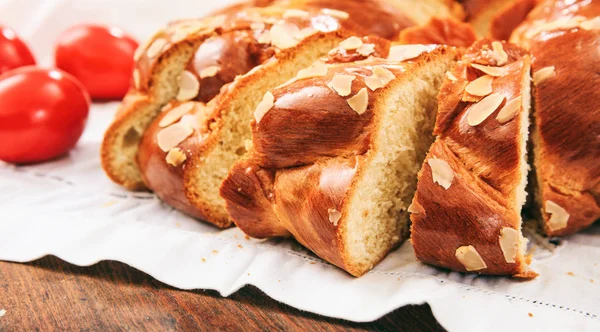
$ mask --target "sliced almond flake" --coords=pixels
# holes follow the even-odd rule
[[[200,83],[196,76],[192,72],[185,70],[180,76],[178,81],[180,89],[176,98],[179,101],[185,101],[190,100],[194,98],[198,95],[200,87]]]
[[[471,66],[472,67],[483,72],[484,73],[491,76],[498,77],[502,76],[506,74],[506,69],[502,67],[487,66],[473,63]]]
[[[517,96],[517,97],[507,102],[503,108],[501,109],[496,117],[497,121],[501,124],[507,123],[515,117],[519,113],[522,104],[521,100],[521,96]]]
[[[200,78],[202,79],[210,77],[214,77],[220,71],[221,67],[217,66],[210,66],[208,67],[203,69],[200,73]]]
[[[492,86],[493,81],[493,77],[489,75],[484,75],[470,82],[465,88],[465,92],[475,96],[479,96],[481,97],[489,95],[493,91]]]
[[[187,157],[187,155],[179,148],[177,147],[170,149],[165,159],[167,163],[175,167],[179,167],[182,163],[186,161]]]
[[[545,212],[551,215],[548,221],[548,228],[552,231],[554,231],[566,228],[570,217],[570,215],[565,209],[554,202],[549,200],[545,201]]]
[[[418,208],[416,206],[415,202],[412,202],[409,206],[407,210],[407,212],[411,213],[412,214],[419,214],[420,212]]]
[[[308,78],[317,77],[321,77],[326,75],[328,71],[328,69],[326,65],[323,61],[317,60],[319,61],[314,62],[311,66],[305,69],[299,71],[295,79],[295,80],[299,80]]]
[[[134,69],[133,74],[134,86],[136,89],[140,89],[141,82],[140,81],[140,73],[138,69]]]
[[[448,163],[444,160],[435,158],[431,158],[426,161],[430,167],[432,171],[432,178],[433,182],[438,184],[446,190],[447,190],[451,187],[454,177],[454,173],[452,169]]]
[[[312,27],[307,27],[303,29],[294,34],[293,38],[294,37],[297,40],[301,41],[319,32],[318,30]]]
[[[139,61],[144,54],[157,37],[165,33],[165,29],[160,29],[154,33],[149,39],[147,39],[145,43],[139,46],[136,50],[134,54],[134,61]]]
[[[458,80],[458,79],[452,72],[448,71],[447,71],[445,75],[446,75],[447,79],[453,82],[459,81]]]
[[[193,128],[187,124],[179,122],[172,125],[168,127],[161,129],[157,134],[157,143],[159,147],[162,151],[166,153],[189,137],[193,132]]]
[[[369,56],[375,52],[375,44],[364,44],[358,48],[357,47],[356,52],[364,56]]]
[[[345,20],[349,18],[351,16],[347,12],[339,10],[326,8],[321,9],[321,11],[323,14],[334,17],[340,19]]]
[[[149,58],[153,58],[159,55],[167,44],[167,40],[163,38],[159,38],[154,41],[150,46],[146,52],[146,54]]]
[[[253,147],[253,143],[252,140],[248,139],[246,139],[244,143],[245,150],[248,152],[250,152]]]
[[[186,21],[188,22],[183,22],[176,26],[174,31],[171,35],[170,39],[172,43],[177,43],[187,38],[191,35],[193,35],[199,32],[205,28],[205,26],[202,22],[196,21]]]
[[[187,102],[176,107],[168,111],[168,113],[163,117],[159,123],[159,127],[163,128],[168,126],[174,123],[180,119],[184,115],[190,112],[194,107],[195,102]]]
[[[290,18],[305,18],[309,16],[309,13],[303,10],[295,9],[286,9],[283,14],[283,18],[287,19]]]
[[[264,96],[262,100],[257,107],[254,113],[255,120],[258,125],[264,116],[266,114],[273,108],[275,99],[273,94],[271,92],[267,92]]]
[[[535,85],[537,85],[548,79],[552,78],[556,76],[555,66],[550,66],[539,69],[533,75],[534,86]]]
[[[585,21],[580,24],[580,27],[585,30],[599,30],[600,28],[600,16],[599,16],[592,19]]]
[[[492,44],[493,51],[492,55],[497,62],[497,66],[502,66],[508,62],[508,55],[503,48],[503,47],[502,43],[498,41],[493,41]]]
[[[469,108],[467,116],[467,121],[470,126],[477,126],[483,122],[501,105],[505,98],[502,93],[494,93],[484,98],[480,101]]]
[[[464,266],[467,271],[478,271],[487,268],[487,266],[482,258],[478,252],[473,246],[469,245],[470,246],[462,246],[457,249],[455,253],[455,256],[460,263]]]
[[[339,221],[341,218],[341,212],[336,209],[328,209],[328,213],[329,217],[328,218],[331,223],[335,226],[337,226]]]
[[[269,30],[265,30],[259,35],[257,40],[259,44],[270,44],[271,42],[271,35]]]
[[[563,16],[555,20],[536,25],[526,31],[525,36],[526,39],[532,39],[536,35],[542,32],[547,31],[562,30],[566,30],[575,28],[579,27],[582,22],[586,21],[586,18],[582,16],[577,16],[571,17],[567,16]]]
[[[417,44],[411,45],[402,45],[392,46],[388,56],[388,60],[397,61],[403,61],[412,59],[416,58],[425,52],[429,51],[430,47],[425,45]]]
[[[373,75],[365,78],[365,83],[372,91],[376,91],[377,89],[382,88],[386,86],[396,77],[393,73],[386,68],[382,66],[376,66],[373,70]]]
[[[357,78],[353,75],[348,75],[338,74],[333,77],[329,85],[333,90],[337,92],[340,96],[345,97],[350,95],[352,90],[352,82]]]
[[[499,244],[503,253],[506,263],[516,263],[516,258],[518,251],[518,246],[519,236],[517,231],[513,228],[507,227],[503,227],[500,232],[499,239]]]
[[[351,108],[359,114],[361,114],[365,113],[368,107],[368,92],[366,88],[362,88],[356,95],[348,99],[347,102]]]
[[[266,27],[265,23],[263,22],[252,22],[250,26],[252,30],[264,30]]]
[[[346,50],[355,50],[359,48],[363,45],[363,42],[361,38],[354,36],[353,36],[343,41],[339,44],[339,47]]]
[[[482,100],[483,98],[483,97],[471,95],[467,93],[464,93],[461,100],[465,102],[472,103],[476,103]]]
[[[299,27],[294,24],[290,23],[277,23],[272,26],[270,30],[270,36],[272,45],[280,49],[287,49],[295,46],[300,42],[292,36],[296,35],[300,31]]]

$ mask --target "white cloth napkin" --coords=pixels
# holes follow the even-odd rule
[[[193,220],[164,205],[151,194],[128,192],[111,183],[100,168],[99,147],[103,132],[112,119],[117,103],[94,105],[85,134],[75,150],[66,158],[41,165],[20,167],[0,163],[0,260],[26,262],[48,255],[55,255],[73,264],[90,265],[103,260],[120,261],[147,273],[165,283],[181,289],[215,289],[225,297],[247,284],[255,285],[274,299],[303,310],[358,322],[372,321],[404,305],[428,302],[440,324],[450,331],[471,331],[544,330],[551,331],[600,330],[600,225],[581,234],[564,239],[554,252],[537,245],[533,269],[541,274],[533,281],[524,282],[506,278],[496,278],[452,273],[423,265],[415,260],[412,248],[408,242],[391,254],[369,274],[357,279],[320,260],[291,240],[260,241],[247,239],[239,229],[220,230]],[[119,25],[142,40],[171,19],[199,16],[233,1],[89,0],[0,0],[0,24],[14,28],[31,46],[41,64],[51,65],[54,39],[60,32],[76,23],[93,22]]]

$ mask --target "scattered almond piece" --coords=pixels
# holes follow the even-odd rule
[[[177,167],[181,165],[187,158],[187,156],[180,148],[176,147],[169,150],[169,151],[166,157],[166,162],[171,165],[175,167]]]
[[[382,88],[388,85],[388,84],[397,77],[393,73],[386,68],[382,66],[375,66],[372,72],[373,72],[372,76],[365,77],[365,83],[372,91],[376,91],[377,89]]]
[[[356,52],[366,57],[369,56],[375,52],[375,45],[373,44],[363,44],[358,49],[357,47]]]
[[[253,145],[253,144],[252,140],[248,139],[246,139],[244,143],[245,149],[248,152],[252,149]]]
[[[454,173],[451,167],[446,161],[439,159],[431,158],[426,161],[430,167],[432,171],[432,178],[433,182],[438,184],[447,190],[451,187],[454,177]]]
[[[346,75],[338,74],[333,77],[329,85],[333,90],[337,92],[340,96],[345,97],[350,95],[352,90],[352,83],[356,77],[353,75]]]
[[[506,123],[513,119],[519,112],[521,108],[521,96],[517,96],[517,97],[513,99],[506,103],[504,107],[500,110],[496,118],[499,123],[502,124]]]
[[[272,26],[270,30],[270,36],[272,45],[280,49],[287,49],[295,46],[300,42],[292,36],[296,35],[300,31],[299,27],[294,24],[290,23],[277,23]]]
[[[167,40],[163,38],[159,38],[152,42],[152,43],[146,52],[146,54],[149,58],[153,58],[159,55],[167,44]]]
[[[471,95],[483,97],[488,95],[492,93],[493,89],[492,90],[493,77],[489,75],[484,75],[472,81],[465,87],[465,91]]]
[[[344,20],[349,18],[350,16],[347,12],[339,10],[333,9],[324,8],[320,10],[323,14],[327,15],[340,19]]]
[[[311,66],[305,69],[299,71],[295,79],[296,80],[307,79],[305,78],[320,77],[325,76],[327,73],[328,69],[326,65],[323,61],[317,60],[319,61],[314,62]]]
[[[200,73],[200,78],[202,79],[210,77],[214,77],[218,73],[221,68],[218,66],[210,66],[208,67],[203,69]]]
[[[257,124],[260,123],[260,122],[266,113],[271,110],[274,105],[274,96],[271,92],[267,92],[264,96],[262,100],[257,107],[254,113],[254,116]]]
[[[402,45],[392,46],[388,56],[388,60],[397,61],[401,62],[406,60],[413,59],[421,55],[421,54],[430,50],[429,46],[418,44],[411,45]]]
[[[536,71],[533,75],[533,77],[534,85],[538,85],[544,81],[548,79],[552,78],[556,76],[555,66],[549,66],[540,69]]]
[[[160,149],[164,152],[169,152],[173,148],[182,142],[193,133],[193,128],[187,124],[179,122],[167,127],[160,130],[157,135],[157,143]]]
[[[319,32],[318,30],[312,27],[307,27],[300,30],[296,33],[295,33],[293,37],[297,40],[301,41]]]
[[[330,222],[335,226],[337,226],[339,221],[341,218],[341,212],[336,209],[328,209],[329,219]]]
[[[519,236],[517,231],[513,228],[503,227],[500,232],[499,239],[499,243],[505,259],[506,263],[516,263],[516,257],[518,250],[518,244]]]
[[[257,40],[259,44],[270,44],[271,42],[271,38],[270,31],[268,30],[264,30],[259,36]]]
[[[493,53],[492,53],[494,58],[497,62],[497,66],[502,66],[508,62],[508,55],[503,48],[503,46],[501,42],[497,41],[493,41],[492,43]]]
[[[295,9],[286,9],[283,14],[283,18],[287,19],[290,18],[305,18],[309,16],[309,13],[303,10]]]
[[[184,115],[191,111],[194,107],[194,102],[187,102],[176,107],[168,111],[168,113],[161,119],[159,123],[159,127],[163,128],[168,126],[174,123],[180,119]]]
[[[176,97],[177,101],[185,101],[190,100],[194,98],[198,95],[200,87],[200,82],[194,74],[189,71],[185,70],[179,78],[179,91]]]
[[[583,22],[580,25],[581,28],[585,30],[599,30],[600,28],[600,16],[598,16],[594,18]]]
[[[361,114],[365,113],[368,107],[368,93],[367,88],[362,88],[356,95],[347,100],[347,102],[351,108],[359,114]]]
[[[453,82],[459,81],[458,80],[458,79],[452,72],[448,71],[447,71],[445,75],[446,75],[447,79]]]
[[[137,89],[139,89],[141,84],[140,80],[140,73],[138,69],[136,68],[133,72],[134,87]]]
[[[477,126],[483,122],[501,105],[505,98],[502,93],[495,93],[490,95],[489,95],[477,103],[473,104],[469,109],[467,116],[467,121],[470,126]]]
[[[351,37],[345,40],[340,43],[339,47],[346,50],[355,50],[359,48],[363,45],[363,42],[361,38],[354,36]]]
[[[498,77],[505,75],[506,71],[503,67],[486,66],[472,63],[471,66],[472,67],[483,72],[483,73],[487,74],[491,76]]]
[[[481,270],[487,268],[487,266],[480,255],[477,251],[473,246],[469,245],[470,246],[461,246],[456,250],[455,255],[458,261],[462,263],[467,271],[476,271]]]
[[[570,215],[565,209],[552,201],[548,200],[545,203],[545,212],[551,215],[548,224],[548,228],[553,231],[559,230],[567,227],[568,222]]]
[[[251,29],[254,30],[263,30],[267,27],[266,26],[264,22],[252,22],[250,26]]]

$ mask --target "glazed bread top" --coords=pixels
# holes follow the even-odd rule
[[[600,46],[600,1],[544,1],[532,11],[528,19],[513,35],[512,40],[519,42],[529,49],[533,57],[533,69],[535,108],[535,130],[533,134],[536,177],[538,189],[536,200],[541,209],[544,230],[547,235],[556,236],[572,234],[590,225],[600,217],[600,142],[598,138],[600,133],[600,91],[598,87],[600,83],[600,55],[597,50]]]
[[[517,46],[503,42],[483,40],[474,44],[449,73],[439,95],[439,109],[435,131],[438,138],[432,146],[420,172],[417,192],[410,208],[412,224],[411,240],[417,257],[426,263],[459,271],[474,271],[487,274],[513,275],[526,278],[534,277],[535,273],[529,271],[523,254],[525,247],[520,234],[521,225],[520,210],[525,201],[525,187],[527,171],[526,147],[528,124],[530,72],[530,59],[526,52]]]

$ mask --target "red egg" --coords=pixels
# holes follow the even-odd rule
[[[36,62],[29,48],[16,34],[12,29],[6,28],[0,26],[0,75],[12,69],[24,66],[34,65]]]

